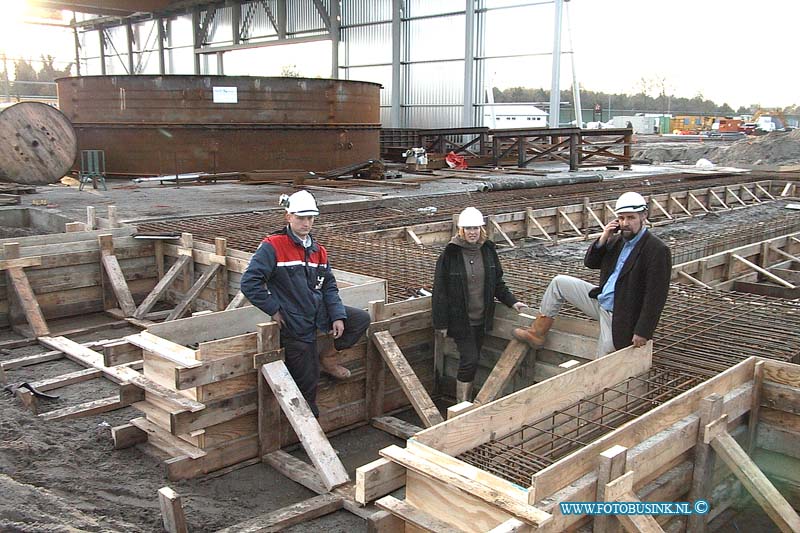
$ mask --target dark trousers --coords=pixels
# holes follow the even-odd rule
[[[304,341],[286,336],[282,330],[281,345],[284,349],[285,363],[303,396],[308,403],[315,417],[319,417],[319,412],[316,402],[317,387],[320,373],[320,365],[317,350],[316,338],[310,342]],[[344,332],[340,338],[334,340],[334,345],[337,350],[343,350],[353,346],[364,333],[370,324],[369,314],[361,309],[345,306],[346,315]]]
[[[460,356],[457,377],[458,381],[465,382],[470,382],[474,381],[481,349],[485,334],[485,329],[483,324],[476,326],[471,326],[469,334],[464,337],[454,339]]]

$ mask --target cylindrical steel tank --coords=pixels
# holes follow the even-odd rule
[[[20,102],[4,109],[0,113],[0,177],[18,183],[33,185],[44,185],[56,182],[68,172],[75,161],[77,152],[77,142],[76,135],[68,119],[56,109],[46,104],[38,102]]]
[[[152,175],[194,172],[224,172],[271,169],[328,170],[379,157],[380,114],[379,109],[380,84],[345,80],[235,76],[144,76],[89,76],[58,79],[59,107],[72,122],[77,134],[79,149],[101,149],[105,151],[107,172],[111,174]]]

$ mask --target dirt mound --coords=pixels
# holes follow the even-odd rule
[[[800,164],[800,130],[794,130],[790,132],[773,132],[762,136],[750,137],[737,141],[727,146],[715,147],[702,144],[694,145],[676,146],[672,143],[668,146],[655,146],[634,152],[634,159],[642,159],[649,160],[655,163],[676,162],[693,164],[701,158],[705,158],[720,166],[782,165]]]
[[[715,156],[709,159],[718,164],[726,166],[745,165],[783,165],[800,163],[800,130],[794,130],[790,132],[773,132],[763,136],[748,138],[738,141],[728,147],[719,149]]]

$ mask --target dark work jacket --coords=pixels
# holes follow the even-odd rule
[[[467,275],[460,246],[450,242],[437,260],[432,299],[434,329],[448,329],[447,335],[454,338],[464,338],[470,333],[470,322],[467,309]],[[511,308],[517,301],[503,280],[503,271],[493,242],[487,240],[480,248],[483,260],[485,276],[484,283],[484,331],[491,331],[495,308],[495,298]]]
[[[332,321],[346,318],[346,314],[338,292],[336,281],[328,262],[326,249],[312,238],[312,246],[306,249],[300,240],[288,227],[265,238],[251,259],[241,279],[240,285],[242,293],[254,305],[270,316],[280,311],[285,323],[281,335],[307,342],[314,341],[316,330],[329,331]]]
[[[671,256],[669,248],[657,237],[648,230],[630,253],[616,282],[612,323],[612,336],[615,349],[621,349],[632,344],[632,338],[634,334],[648,339],[652,338],[667,298],[671,273]],[[605,245],[599,248],[592,244],[586,254],[584,262],[587,267],[593,269],[600,269],[600,285],[589,292],[589,297],[596,298],[613,271],[624,244],[622,236],[612,236]]]

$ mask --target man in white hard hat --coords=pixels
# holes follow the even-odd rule
[[[558,275],[550,283],[541,300],[540,315],[528,329],[514,329],[514,337],[533,346],[543,346],[545,338],[564,302],[568,302],[600,322],[597,356],[602,356],[631,345],[641,347],[652,338],[667,298],[671,269],[671,256],[669,248],[646,228],[647,201],[637,192],[625,192],[617,200],[615,210],[617,217],[605,226],[601,235],[588,249],[584,261],[587,268],[600,270],[600,287],[570,276]]]
[[[370,322],[369,314],[363,310],[343,305],[329,263],[326,249],[315,240],[310,233],[315,219],[319,212],[314,198],[308,191],[302,190],[289,196],[281,195],[281,205],[285,207],[287,225],[281,230],[265,238],[253,256],[241,280],[241,290],[251,303],[272,317],[281,326],[281,345],[284,349],[286,365],[315,416],[319,416],[316,399],[320,368],[337,379],[344,379],[350,376],[349,370],[337,363],[337,351],[351,347],[365,332]],[[325,339],[318,356],[316,339],[318,330],[330,333],[334,340]]]

